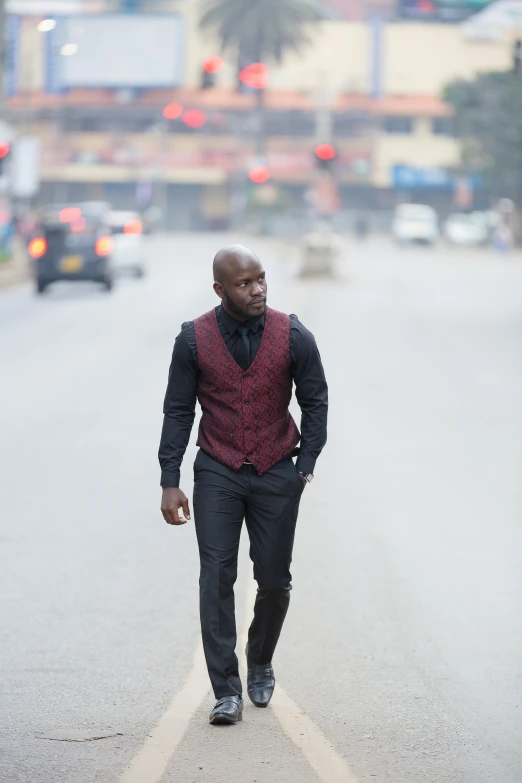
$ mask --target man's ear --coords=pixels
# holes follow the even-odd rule
[[[216,294],[217,294],[220,299],[224,299],[225,295],[225,292],[223,287],[221,283],[217,282],[214,282],[213,287]]]

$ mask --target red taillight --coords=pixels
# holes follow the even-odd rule
[[[95,246],[95,250],[98,256],[108,256],[112,252],[113,246],[113,241],[111,237],[107,236],[102,236],[97,239]]]
[[[138,235],[142,233],[142,223],[139,219],[135,219],[130,221],[125,224],[124,229],[124,234],[129,235]]]
[[[29,253],[32,258],[35,259],[39,258],[44,255],[47,249],[47,241],[43,238],[39,237],[32,240],[29,245]]]

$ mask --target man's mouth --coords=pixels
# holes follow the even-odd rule
[[[255,306],[257,305],[264,304],[266,300],[264,299],[266,298],[259,298],[261,299],[253,300],[251,303],[251,305]]]

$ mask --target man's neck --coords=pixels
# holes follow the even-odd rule
[[[234,313],[229,310],[224,302],[223,301],[221,305],[224,311],[228,316],[237,321],[241,323],[245,323],[248,319],[248,317],[242,316]]]

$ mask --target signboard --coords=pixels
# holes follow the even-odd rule
[[[408,19],[441,22],[460,22],[466,19],[487,7],[494,0],[398,0],[397,12],[399,17]]]
[[[40,143],[38,137],[19,137],[13,145],[11,172],[11,189],[12,195],[21,198],[31,198],[36,195],[39,189],[40,179]]]
[[[391,173],[391,179],[393,187],[404,189],[427,188],[445,190],[453,190],[453,179],[445,169],[440,167],[416,167],[405,165],[393,165]]]
[[[173,87],[182,84],[184,65],[183,38],[183,21],[179,14],[110,14],[57,17],[55,29],[47,34],[47,70],[46,88],[50,93],[75,88],[150,88]]]
[[[454,191],[459,188],[462,190],[462,178],[456,178],[446,169],[442,167],[416,167],[401,164],[392,166],[391,171],[391,183],[394,188],[407,190],[416,189],[428,189],[437,190]],[[465,179],[467,188],[475,189],[481,186],[482,182],[481,177],[476,176]]]

